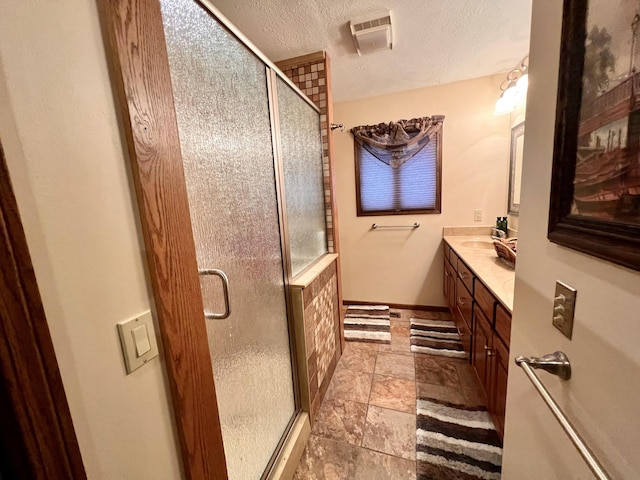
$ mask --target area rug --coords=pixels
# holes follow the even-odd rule
[[[390,314],[389,307],[381,305],[377,306],[351,305],[347,309],[344,321],[344,332],[346,341],[352,341],[373,343],[390,344],[391,339],[390,326]]]
[[[417,441],[416,446],[417,468],[417,480],[500,480],[502,452],[501,442],[489,414],[484,407],[467,407],[430,398],[417,398]]]
[[[460,337],[453,321],[449,320],[441,320],[410,318],[410,333],[411,351],[415,353],[421,353],[456,358],[466,358],[466,354],[463,346],[460,341]]]

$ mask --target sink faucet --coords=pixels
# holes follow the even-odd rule
[[[508,235],[504,231],[494,227],[492,227],[491,232],[491,238],[494,239],[506,239]]]

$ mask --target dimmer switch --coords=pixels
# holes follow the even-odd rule
[[[563,333],[567,338],[571,339],[572,335],[576,297],[577,292],[576,290],[560,281],[557,280],[553,306],[553,325]]]

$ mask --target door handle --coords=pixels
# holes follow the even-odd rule
[[[229,281],[227,276],[222,270],[216,269],[204,269],[198,271],[199,275],[213,275],[217,276],[221,279],[223,287],[223,293],[224,299],[225,309],[223,313],[217,313],[204,311],[205,318],[212,319],[225,319],[229,317],[231,312],[230,306],[229,295]]]

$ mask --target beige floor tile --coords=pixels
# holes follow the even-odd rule
[[[355,464],[358,453],[361,448],[321,437],[315,435],[311,435],[296,471],[294,475],[294,480],[343,480],[352,478],[355,472]]]
[[[415,380],[415,373],[414,360],[412,355],[406,355],[391,353],[379,353],[377,357],[375,371],[376,375],[390,376],[398,378],[403,378],[409,380]]]
[[[410,337],[410,322],[407,320],[397,320],[391,319],[390,324],[391,334],[392,338],[397,337]]]
[[[356,445],[361,445],[368,406],[366,403],[360,403],[334,398],[328,398],[323,401],[322,406],[314,423],[312,434],[326,438]]]
[[[381,344],[379,347],[379,353],[393,353],[407,355],[413,355],[410,348],[410,338],[402,336],[393,336],[393,333],[391,339],[391,344]]]
[[[348,349],[352,349],[362,351],[377,351],[380,344],[367,342],[349,341],[345,341],[345,351]]]
[[[362,446],[373,450],[408,459],[409,460],[415,460],[416,456],[416,415],[378,407],[371,405],[369,407]]]
[[[340,366],[345,369],[358,371],[372,373],[374,370],[378,347],[376,344],[367,344],[350,342],[346,342],[345,346],[345,350],[340,360]]]
[[[414,381],[397,378],[375,375],[373,382],[369,403],[376,406],[414,414],[416,405],[416,386]]]
[[[405,459],[373,451],[362,447],[358,452],[355,463],[355,470],[354,475],[351,480],[416,480],[416,461]]]
[[[367,404],[371,388],[373,374],[341,368],[336,368],[335,372],[326,394],[326,398],[338,399]]]

